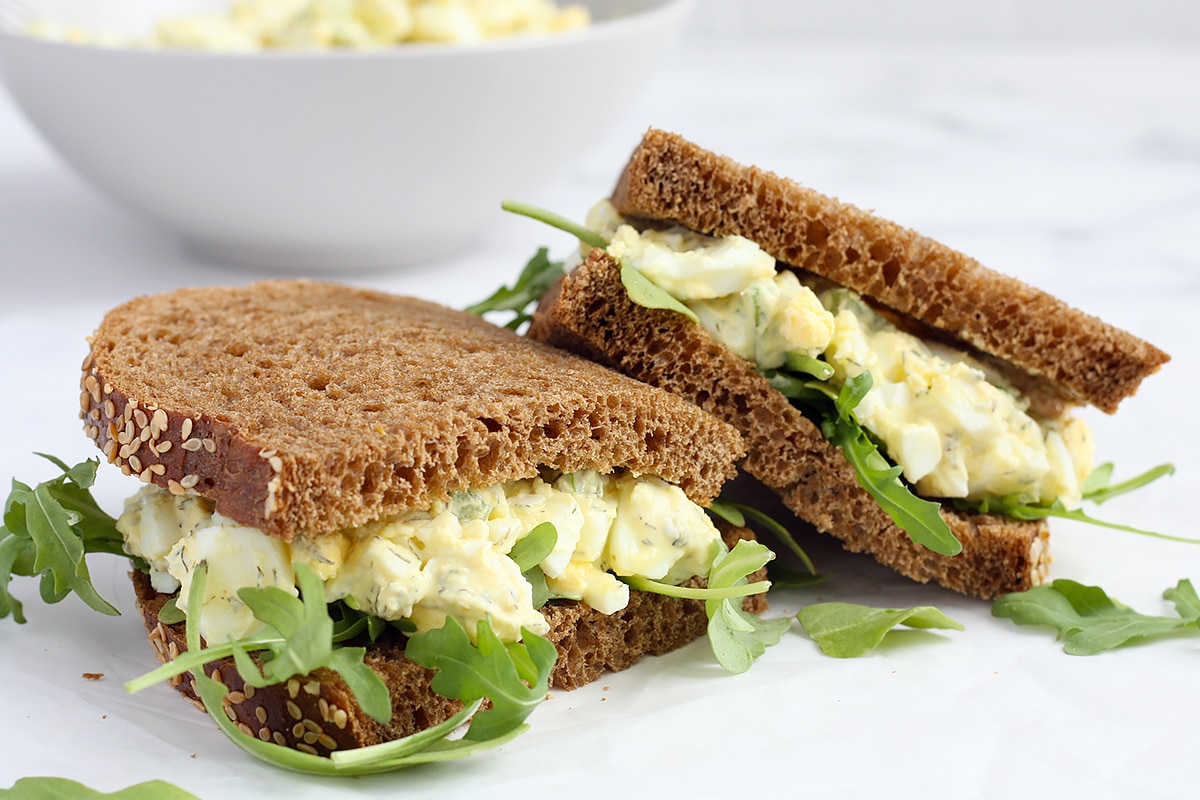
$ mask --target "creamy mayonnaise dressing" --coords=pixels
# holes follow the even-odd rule
[[[81,44],[242,52],[270,49],[368,49],[392,46],[404,42],[435,42],[463,44],[522,34],[543,34],[583,27],[591,23],[587,7],[577,5],[560,8],[551,0],[236,0],[224,12],[170,17],[159,20],[150,35],[135,39],[40,20],[28,27],[31,34]]]
[[[243,586],[276,586],[297,595],[294,563],[305,563],[323,580],[327,602],[344,599],[365,612],[389,620],[410,620],[419,631],[440,628],[451,615],[473,635],[479,620],[488,619],[501,640],[518,641],[523,627],[540,634],[548,629],[543,615],[533,606],[532,588],[508,554],[516,543],[541,522],[551,522],[559,533],[555,548],[540,564],[552,596],[579,600],[604,613],[614,613],[628,605],[629,588],[615,576],[642,576],[674,583],[707,573],[719,535],[708,515],[678,488],[656,478],[620,473],[605,476],[591,470],[562,475],[549,482],[540,477],[459,493],[426,509],[319,537],[297,535],[289,544],[212,512],[211,502],[194,495],[180,496],[149,486],[128,500],[117,526],[125,538],[127,552],[149,562],[152,582],[157,591],[187,594],[196,565],[209,565],[199,625],[207,642],[245,637],[261,626],[235,594]]]
[[[640,232],[624,221],[608,201],[601,201],[588,216],[588,225],[611,241],[608,250],[692,309],[705,329],[734,352],[765,370],[782,366],[788,352],[821,357],[835,368],[834,385],[869,370],[874,384],[856,411],[865,428],[882,442],[890,458],[904,469],[904,477],[926,496],[976,500],[1018,494],[1032,501],[1048,502],[1057,498],[1070,509],[1080,503],[1081,485],[1093,465],[1091,430],[1080,419],[1038,420],[1027,414],[1028,402],[1009,387],[994,379],[965,354],[945,347],[931,345],[891,324],[848,289],[825,291],[819,297],[790,270],[776,271],[774,259],[743,237],[710,238],[681,228]]]

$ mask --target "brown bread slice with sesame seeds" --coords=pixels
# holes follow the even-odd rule
[[[994,271],[943,244],[762,169],[710,152],[673,133],[652,129],[647,132],[620,177],[611,201],[624,216],[675,223],[709,235],[745,235],[781,262],[830,279],[1004,363],[1024,375],[1012,375],[1015,384],[1038,396],[1038,405],[1091,404],[1110,413],[1170,357],[1158,348],[1013,278]]]
[[[988,598],[1040,584],[1049,569],[1048,529],[1044,521],[1024,522],[993,515],[968,514],[944,507],[941,514],[964,547],[954,558],[940,555],[912,542],[860,485],[842,453],[753,367],[680,313],[645,308],[632,302],[620,280],[620,264],[601,249],[593,249],[585,261],[544,296],[527,335],[585,356],[639,380],[675,393],[740,429],[749,451],[740,467],[778,493],[789,508],[819,530],[837,537],[849,551],[867,553],[906,576],[920,582],[932,581],[962,593]]]
[[[364,712],[338,674],[323,668],[284,683],[256,689],[242,681],[232,657],[205,665],[205,673],[226,685],[225,711],[245,734],[318,755],[391,741],[440,723],[462,710],[461,703],[439,696],[429,686],[434,673],[404,658],[404,637],[390,630],[368,649],[363,661],[381,677],[390,692],[393,713],[390,723],[379,723]],[[547,637],[558,649],[558,658],[550,678],[551,688],[575,689],[599,678],[604,673],[629,669],[647,655],[664,655],[705,635],[708,621],[704,602],[631,591],[629,606],[609,616],[575,601],[553,601],[541,610],[551,627]],[[131,572],[136,601],[156,656],[165,663],[187,649],[184,623],[162,623],[158,616],[170,596],[156,592],[144,572]],[[200,705],[189,672],[171,681],[176,690]],[[725,542],[731,546],[739,539],[754,539],[749,530],[722,526]],[[764,594],[744,598],[742,608],[757,615],[767,608]],[[751,581],[766,579],[765,569],[748,576]],[[703,579],[693,578],[686,586],[705,586]]]
[[[246,286],[186,289],[136,299],[108,313],[94,334],[83,372],[81,402],[85,431],[115,466],[174,492],[193,491],[214,500],[218,513],[277,537],[332,532],[428,504],[455,491],[534,476],[542,466],[568,472],[589,468],[605,473],[621,468],[662,477],[705,506],[733,474],[745,447],[735,430],[680,399],[463,313],[428,302],[339,285],[304,281],[267,281]]]

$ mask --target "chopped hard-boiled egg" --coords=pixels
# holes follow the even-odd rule
[[[561,475],[551,482],[538,477],[454,494],[448,501],[357,528],[320,536],[297,535],[289,544],[214,514],[210,502],[194,495],[177,496],[150,486],[129,500],[118,524],[130,553],[150,563],[152,584],[160,591],[188,590],[196,564],[207,562],[209,575],[201,612],[201,630],[207,642],[219,642],[256,632],[257,622],[235,593],[242,586],[279,586],[295,592],[294,563],[305,563],[324,581],[326,601],[346,600],[361,610],[387,620],[409,620],[421,631],[441,627],[450,615],[473,635],[479,621],[487,618],[500,639],[518,641],[522,628],[544,634],[548,623],[533,605],[532,588],[508,553],[521,538],[543,521],[553,524],[559,536],[555,549],[540,563],[552,596],[580,600],[606,614],[626,607],[630,590],[616,576],[642,576],[676,583],[707,572],[719,534],[707,515],[678,488],[658,479],[627,474],[602,475],[591,470]]]
[[[865,428],[882,441],[891,459],[902,467],[905,478],[925,496],[970,499],[1019,495],[1039,503],[1058,499],[1069,508],[1079,504],[1082,484],[1092,466],[1091,434],[1086,424],[1077,419],[1038,421],[1025,412],[1029,404],[962,353],[925,342],[895,327],[847,289],[827,291],[820,298],[790,270],[777,272],[774,259],[743,237],[712,238],[679,227],[638,232],[605,200],[594,206],[588,217],[589,227],[612,242],[607,250],[692,309],[703,327],[735,353],[765,370],[783,366],[789,353],[822,358],[834,368],[834,384],[869,370],[874,383],[856,411]]]
[[[467,44],[515,35],[552,33],[587,26],[591,20],[587,7],[577,5],[560,8],[551,0],[236,0],[225,12],[169,17],[159,20],[149,36],[133,39],[40,21],[29,26],[30,34],[82,44],[242,52],[276,49],[305,50],[381,48],[407,42],[432,42]]]

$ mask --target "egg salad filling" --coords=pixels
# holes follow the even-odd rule
[[[503,641],[518,641],[523,627],[542,635],[549,627],[534,604],[532,586],[508,554],[516,543],[541,523],[552,522],[558,534],[554,548],[539,564],[551,596],[581,601],[603,613],[612,614],[628,605],[629,588],[619,577],[638,576],[675,584],[708,572],[720,537],[709,516],[677,487],[653,477],[620,472],[609,475],[589,470],[559,475],[553,474],[457,493],[425,510],[415,511],[323,536],[298,535],[289,543],[214,513],[211,501],[196,495],[177,495],[149,485],[128,500],[117,525],[128,553],[149,563],[151,583],[158,592],[187,595],[196,566],[208,564],[200,622],[201,633],[210,645],[254,634],[262,625],[236,595],[239,588],[276,586],[297,595],[294,562],[308,565],[323,581],[327,602],[342,600],[362,611],[389,621],[407,620],[419,632],[440,628],[452,616],[470,633],[485,618]]]
[[[971,500],[1018,495],[1038,503],[1060,502],[1067,508],[1079,507],[1082,484],[1092,468],[1093,448],[1090,429],[1081,419],[1041,420],[1027,414],[1028,401],[961,351],[928,343],[893,325],[847,289],[814,291],[789,270],[777,271],[775,260],[743,236],[708,237],[680,227],[640,232],[625,222],[608,201],[602,201],[589,213],[588,226],[610,241],[607,252],[633,267],[694,312],[703,328],[740,356],[766,371],[784,366],[789,353],[821,358],[833,368],[832,383],[837,384],[868,371],[874,384],[855,410],[865,428],[879,441],[910,483],[924,496]]]
[[[547,34],[585,27],[591,22],[587,7],[576,5],[560,8],[551,0],[236,0],[222,12],[162,18],[148,36],[132,39],[76,26],[58,25],[48,21],[36,21],[27,32],[47,38],[81,44],[237,52],[272,50],[375,49],[410,42],[436,42],[462,45],[518,35]]]

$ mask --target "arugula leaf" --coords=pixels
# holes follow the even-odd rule
[[[885,609],[844,602],[829,602],[810,605],[800,610],[796,618],[825,655],[842,658],[861,656],[879,646],[888,632],[899,625],[915,628],[933,628],[963,630],[963,626],[932,606],[921,606],[905,609]]]
[[[463,711],[440,724],[398,740],[321,757],[261,740],[242,732],[221,707],[227,691],[224,685],[205,674],[204,665],[234,653],[234,645],[246,651],[285,644],[279,640],[261,641],[245,639],[233,644],[202,648],[198,624],[186,628],[187,651],[157,670],[125,685],[132,692],[188,670],[192,671],[197,693],[206,709],[217,725],[235,745],[251,755],[273,765],[307,774],[356,776],[392,771],[417,765],[460,758],[506,743],[528,729],[520,721],[490,738],[450,740],[446,738],[476,713],[483,698],[467,701]],[[199,618],[208,567],[203,563],[196,568],[187,602],[188,615],[193,621]],[[434,658],[454,661],[461,658],[461,653],[442,650],[436,637],[432,642],[420,634],[412,638],[431,651]],[[358,648],[339,648],[332,651],[331,668],[345,666],[336,662],[345,657],[337,655]],[[347,683],[361,704],[360,687],[348,679]],[[297,616],[293,610],[282,617],[291,620],[304,617],[303,611]],[[544,642],[550,649],[551,667],[556,651],[550,642]],[[362,661],[352,653],[347,659]],[[546,653],[542,649],[537,658],[542,659]],[[344,679],[348,673],[339,669]],[[257,614],[261,607],[252,609]]]
[[[671,294],[654,283],[641,272],[622,259],[620,263],[620,277],[631,302],[649,309],[662,309],[679,313],[693,321],[698,323],[698,318],[694,312]]]
[[[993,513],[1005,515],[1020,520],[1038,520],[1050,517],[1062,518],[1159,539],[1190,544],[1200,544],[1200,539],[1167,534],[1103,520],[1090,516],[1080,508],[1069,509],[1058,499],[1048,503],[1034,503],[1019,495],[985,498],[979,501],[954,500],[956,508],[983,513]],[[1115,497],[1138,489],[1162,477],[1174,474],[1175,468],[1170,464],[1163,464],[1114,486],[1108,485],[1114,468],[1111,462],[1095,467],[1083,484],[1082,500],[1100,504]]]
[[[902,468],[889,463],[862,425],[854,411],[871,387],[873,380],[869,372],[847,378],[838,392],[822,381],[804,380],[780,371],[767,371],[766,375],[775,389],[805,406],[805,410],[819,420],[819,427],[826,439],[841,449],[861,485],[913,541],[939,554],[953,556],[961,552],[962,546],[940,514],[940,504],[916,496],[900,479]]]
[[[4,507],[3,524],[0,528],[0,618],[11,615],[17,623],[26,623],[22,604],[8,591],[13,576],[40,577],[40,595],[45,603],[58,603],[73,591],[90,607],[107,615],[118,615],[118,610],[99,595],[92,584],[86,558],[89,553],[112,553],[124,555],[122,537],[115,527],[115,520],[100,509],[90,493],[99,459],[92,459],[70,467],[53,456],[39,454],[57,466],[63,474],[32,487],[15,479]]]
[[[54,800],[58,798],[76,800],[199,800],[196,796],[167,782],[159,780],[146,781],[111,793],[105,793],[92,789],[77,781],[55,777],[27,777],[18,779],[10,789],[0,789],[0,797],[4,800]]]
[[[1057,629],[1057,639],[1064,641],[1064,651],[1073,655],[1089,655],[1118,647],[1132,641],[1156,637],[1191,628],[1200,629],[1200,599],[1190,581],[1185,579],[1164,592],[1164,598],[1173,603],[1179,616],[1171,617],[1144,615],[1113,600],[1100,587],[1084,585],[1068,579],[1056,579],[1053,583],[1002,596],[993,603],[992,612],[994,616],[1010,619],[1019,625],[1046,625]]]
[[[522,573],[537,568],[541,561],[550,555],[557,543],[557,532],[553,523],[547,521],[539,524],[530,530],[526,535],[516,542],[508,554],[511,559],[516,562]]]
[[[806,374],[822,381],[828,381],[835,373],[834,367],[825,361],[805,354],[790,351],[785,353],[785,364],[788,372]]]
[[[561,261],[550,261],[547,248],[541,247],[527,263],[512,287],[502,286],[486,299],[465,308],[467,312],[478,315],[493,311],[513,311],[516,315],[504,326],[514,331],[533,318],[532,311],[545,293],[565,273]]]
[[[573,235],[583,243],[592,247],[606,248],[609,243],[598,233],[561,215],[533,205],[511,200],[506,200],[501,203],[502,209],[517,214],[526,216]]]
[[[631,588],[673,597],[705,600],[705,610],[709,619],[708,636],[713,653],[722,667],[733,673],[744,673],[767,647],[776,644],[790,625],[789,619],[762,620],[741,609],[741,598],[765,592],[771,585],[769,581],[747,583],[747,576],[760,569],[776,556],[761,543],[740,539],[731,551],[720,541],[714,543],[714,553],[705,588],[676,586],[640,576],[621,577]]]
[[[731,523],[741,527],[746,525],[748,516],[756,525],[767,530],[792,551],[800,560],[810,575],[816,577],[817,573],[814,563],[803,548],[796,540],[788,529],[778,521],[758,508],[737,502],[720,502],[723,513],[736,515],[742,522],[734,522],[728,519]],[[715,501],[709,509],[718,505]]]
[[[444,627],[411,636],[404,652],[409,660],[436,671],[432,684],[433,689],[442,696],[470,703],[488,696],[493,706],[473,718],[465,738],[474,741],[483,741],[506,735],[520,725],[547,694],[550,673],[557,658],[557,650],[551,642],[522,628],[523,643],[513,643],[507,646],[498,638],[486,620],[479,620],[474,646],[461,625],[452,617],[447,617]]]
[[[718,599],[706,599],[706,612],[709,616],[708,637],[714,654],[720,664],[730,672],[737,674],[747,671],[755,660],[764,654],[767,647],[777,644],[790,626],[790,619],[761,619],[743,610],[740,603],[728,598]],[[739,540],[731,551],[722,545],[714,558],[708,579],[709,587],[718,590],[731,586],[747,587],[770,583],[746,584],[746,576],[760,569],[776,556],[761,543]]]

